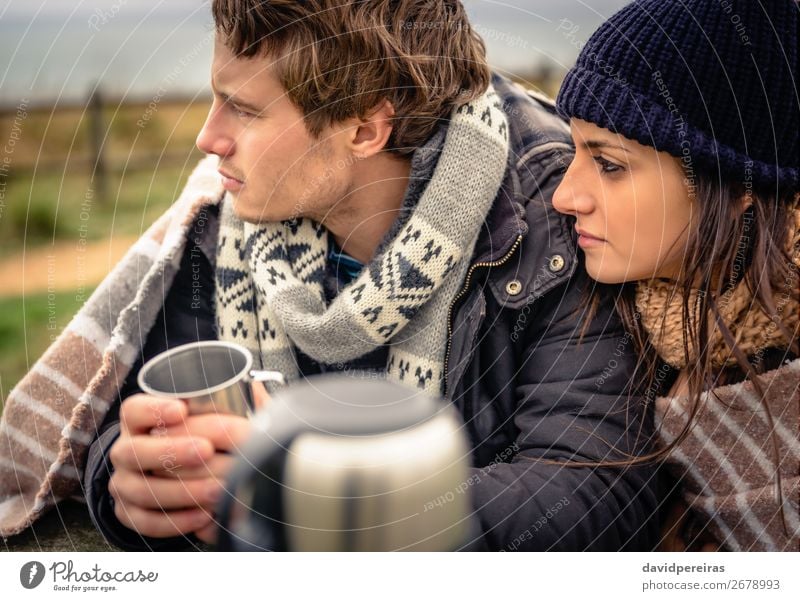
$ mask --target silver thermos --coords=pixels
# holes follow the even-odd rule
[[[245,443],[229,477],[226,493],[218,511],[218,550],[333,551],[447,551],[468,548],[476,533],[467,488],[470,453],[462,425],[453,408],[425,394],[382,379],[337,375],[313,377],[274,394],[269,406],[254,417],[254,435]]]

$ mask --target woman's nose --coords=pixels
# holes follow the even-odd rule
[[[593,198],[591,192],[574,173],[571,166],[565,174],[561,182],[553,194],[553,205],[556,210],[562,213],[575,216],[579,214],[591,212],[594,206]]]

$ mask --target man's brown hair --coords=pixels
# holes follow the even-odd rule
[[[317,137],[325,126],[353,117],[365,117],[384,100],[391,102],[397,114],[388,148],[402,154],[409,154],[432,134],[439,119],[446,118],[454,107],[483,94],[491,80],[483,40],[471,29],[461,0],[214,0],[212,9],[217,31],[228,48],[238,57],[269,56],[278,60],[275,65],[278,77],[292,102],[303,112],[308,130]]]

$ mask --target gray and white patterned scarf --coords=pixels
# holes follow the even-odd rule
[[[412,214],[391,242],[385,243],[367,267],[327,305],[323,287],[329,243],[326,227],[307,219],[258,224],[245,223],[235,215],[230,197],[223,200],[217,257],[216,300],[219,339],[239,343],[249,349],[265,369],[281,371],[289,381],[300,376],[295,353],[295,347],[318,362],[331,365],[355,359],[388,344],[387,377],[437,394],[442,390],[449,308],[463,282],[480,229],[500,186],[508,163],[508,125],[497,95],[491,87],[483,96],[454,110],[439,161]]]

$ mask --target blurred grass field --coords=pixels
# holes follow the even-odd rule
[[[60,239],[78,239],[82,225],[89,240],[97,240],[116,235],[139,234],[173,201],[201,154],[193,145],[196,135],[202,125],[208,106],[204,103],[187,103],[161,104],[149,115],[147,105],[107,106],[102,111],[102,153],[107,175],[104,182],[93,176],[95,152],[91,150],[90,113],[78,107],[50,110],[31,110],[23,120],[16,112],[0,114],[0,130],[8,139],[16,129],[20,137],[6,157],[10,160],[10,171],[0,184],[5,183],[0,216],[0,253],[5,257],[24,248]]]
[[[103,159],[106,177],[102,183],[92,174],[96,156],[91,139],[91,113],[83,107],[26,110],[0,113],[0,136],[14,144],[0,146],[7,169],[0,173],[0,273],[7,274],[4,287],[0,281],[0,410],[7,395],[79,308],[78,290],[42,288],[42,265],[34,259],[39,249],[51,248],[54,254],[73,249],[82,238],[86,243],[135,239],[174,201],[201,155],[193,143],[207,113],[207,102],[164,101],[154,106],[106,104],[100,114]],[[80,291],[85,299],[96,282],[89,282]],[[18,293],[21,276],[27,281],[24,295]]]

